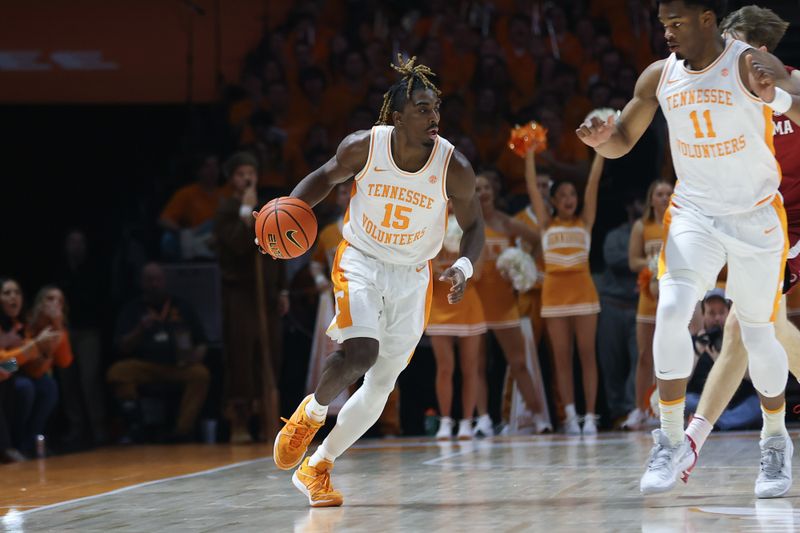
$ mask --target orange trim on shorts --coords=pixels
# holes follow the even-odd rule
[[[677,405],[683,402],[685,402],[685,396],[676,400],[668,401],[664,401],[666,400],[659,399],[659,404],[665,406],[672,406]]]
[[[779,282],[773,307],[773,311],[770,318],[770,322],[774,322],[777,318],[781,301],[785,270],[784,266],[787,260],[789,248],[788,229],[786,212],[780,194],[775,194],[772,204],[776,211],[780,220],[784,236],[784,245],[781,257]]]
[[[426,291],[423,332],[426,329],[429,323],[430,313],[432,303],[433,289],[433,276],[432,261],[430,260],[427,262],[428,266],[429,282]],[[414,355],[415,351],[412,351],[407,361],[407,365],[410,362]]]
[[[338,246],[333,263],[331,278],[333,283],[333,288],[337,312],[335,317],[336,325],[339,329],[347,328],[353,325],[349,299],[349,283],[340,265],[343,253],[349,245],[347,241],[343,239]],[[341,292],[342,296],[336,296]]]

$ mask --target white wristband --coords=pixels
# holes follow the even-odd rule
[[[254,209],[254,207],[248,205],[242,204],[239,210],[239,214],[240,218],[244,218],[251,217]]]
[[[775,91],[775,96],[772,102],[765,104],[776,112],[782,114],[786,113],[792,107],[793,99],[791,94],[784,90],[776,86]]]
[[[466,279],[470,279],[473,274],[473,266],[470,260],[466,257],[460,257],[452,266],[451,268],[456,268],[462,271]]]

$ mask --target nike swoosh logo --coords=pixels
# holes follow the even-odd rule
[[[390,169],[385,169],[375,166],[374,169],[375,172],[384,172],[389,170]]]
[[[287,230],[285,234],[287,239],[299,248],[303,248],[295,238],[294,236],[297,231],[298,230]]]
[[[680,79],[676,79],[668,80],[667,83],[668,85],[676,82],[681,81],[682,78],[678,78]]]
[[[764,234],[768,234],[775,230],[778,226],[777,225],[767,230],[764,230]]]
[[[427,265],[423,265],[421,266],[416,268],[416,272],[420,272],[426,268],[427,268]]]

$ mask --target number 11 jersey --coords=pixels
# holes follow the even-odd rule
[[[748,212],[770,202],[777,192],[780,181],[780,169],[774,157],[772,110],[746,89],[742,82],[739,67],[740,56],[751,48],[748,44],[736,40],[729,40],[720,56],[706,68],[697,71],[689,70],[682,59],[678,59],[674,53],[667,57],[656,94],[668,124],[673,163],[678,179],[674,195],[674,203],[679,206],[691,206],[709,217]]]

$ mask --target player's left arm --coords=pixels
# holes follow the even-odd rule
[[[452,284],[448,297],[448,302],[452,304],[462,300],[467,281],[473,272],[473,265],[477,263],[483,249],[485,237],[483,216],[475,190],[475,184],[476,178],[471,165],[465,156],[458,151],[454,150],[447,170],[446,183],[447,195],[452,202],[453,212],[463,232],[460,244],[460,258],[441,275],[440,280],[449,280]]]
[[[751,49],[740,58],[740,70],[743,74],[743,83],[766,104],[775,111],[783,114],[797,124],[800,119],[800,83],[796,77],[789,75],[781,61],[773,55],[763,50]]]

